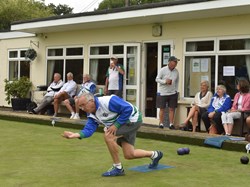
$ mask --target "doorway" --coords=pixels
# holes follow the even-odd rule
[[[145,112],[145,116],[148,117],[155,117],[157,116],[156,101],[157,88],[157,84],[155,81],[156,75],[157,77],[158,61],[158,43],[146,43],[146,104],[145,108],[146,108]]]

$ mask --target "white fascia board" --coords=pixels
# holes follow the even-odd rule
[[[230,8],[243,6],[250,5],[250,0],[216,0],[214,1],[202,2],[190,4],[178,5],[169,6],[163,7],[159,7],[148,9],[137,10],[131,11],[112,13],[103,14],[99,15],[83,16],[69,18],[65,18],[52,20],[47,20],[34,22],[30,22],[17,24],[11,26],[11,30],[16,30],[31,29],[49,27],[78,24],[96,23],[105,21],[105,22],[128,19],[133,18],[147,17],[161,15],[168,15],[189,12],[193,12],[217,9]]]
[[[0,32],[0,40],[5,39],[9,39],[20,38],[29,37],[33,37],[36,35],[34,34],[22,32]]]

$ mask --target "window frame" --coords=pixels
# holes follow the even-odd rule
[[[242,35],[240,36],[235,36],[217,37],[197,38],[192,38],[184,39],[183,44],[184,48],[183,49],[183,55],[184,63],[183,68],[185,68],[187,62],[185,62],[186,57],[197,56],[214,56],[215,58],[215,76],[214,74],[215,80],[215,84],[213,89],[215,90],[215,89],[218,84],[218,73],[219,63],[218,65],[219,56],[236,55],[250,55],[250,49],[242,50],[219,50],[220,48],[220,41],[223,40],[229,40],[246,39],[250,39],[250,35]],[[189,50],[187,53],[186,49],[187,45],[186,47],[187,42],[204,41],[209,41],[212,40],[214,41],[214,50],[212,51],[200,51],[196,52],[194,51],[190,52]],[[183,98],[188,99],[192,98],[193,99],[192,97],[184,97],[184,94],[185,86],[183,83],[182,89],[183,90],[181,96]],[[185,70],[183,70],[182,75],[183,76],[182,80],[184,84],[185,82]]]
[[[76,60],[78,59],[83,60],[83,75],[84,73],[84,59],[85,49],[84,45],[70,45],[66,46],[52,46],[46,47],[46,83],[48,83],[48,77],[47,73],[48,69],[48,61],[51,60],[62,60],[63,62],[63,75],[61,75],[63,81],[66,82],[65,78],[66,76],[66,61],[69,60]],[[82,51],[83,49],[82,55],[72,55],[66,56],[67,48],[82,48]],[[63,52],[62,56],[48,56],[49,50],[52,49],[62,49],[63,51]]]
[[[109,60],[110,59],[112,55],[114,55],[119,59],[124,59],[125,55],[126,56],[123,52],[123,54],[113,54],[113,47],[116,46],[121,46],[125,47],[125,43],[103,43],[99,44],[92,44],[88,46],[88,61],[89,65],[88,68],[88,72],[92,73],[90,72],[91,60],[94,59],[105,59]],[[104,55],[103,54],[99,55],[94,55],[90,54],[91,48],[92,47],[105,47],[103,46],[108,46],[109,48],[109,53]],[[104,86],[106,84],[97,84],[100,86]],[[106,74],[106,69],[105,72]]]
[[[18,63],[18,73],[17,77],[18,81],[20,79],[21,67],[21,63],[22,61],[29,62],[29,60],[24,57],[21,57],[21,51],[26,51],[29,49],[27,48],[19,48],[15,49],[8,49],[8,78],[10,81],[10,62],[17,61]],[[14,52],[17,51],[17,57],[10,57],[10,52]],[[29,68],[29,79],[30,77],[30,66]],[[15,79],[15,77],[12,78]]]

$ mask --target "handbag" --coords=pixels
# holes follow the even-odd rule
[[[212,123],[209,129],[209,134],[218,134],[218,132],[216,126],[213,124]]]

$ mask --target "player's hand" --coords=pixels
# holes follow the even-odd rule
[[[61,135],[65,138],[70,139],[74,138],[78,138],[81,136],[77,133],[75,133],[68,131],[63,131],[65,132]]]
[[[114,125],[113,125],[109,127],[106,132],[108,133],[106,134],[109,134],[116,135],[117,127]]]

